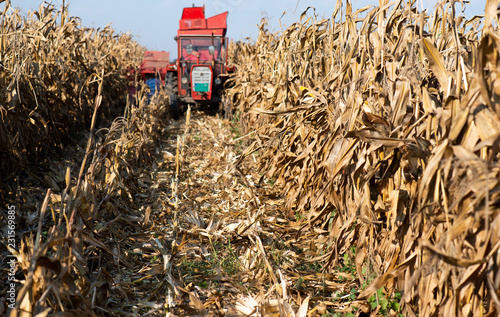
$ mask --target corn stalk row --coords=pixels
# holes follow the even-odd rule
[[[53,5],[41,4],[38,10],[29,12],[25,17],[7,1],[0,15],[0,111],[2,119],[0,125],[0,172],[4,181],[11,180],[23,171],[29,174],[35,174],[33,167],[43,162],[47,157],[60,155],[62,148],[71,141],[71,137],[89,127],[94,109],[94,102],[98,92],[98,84],[103,69],[102,98],[105,105],[99,112],[99,119],[125,103],[123,91],[127,88],[123,70],[130,65],[136,65],[141,57],[142,49],[128,34],[117,34],[109,25],[101,29],[83,27],[79,18],[70,16],[66,5],[57,10]]]
[[[309,239],[319,232],[329,232],[325,247],[309,261],[321,263],[326,271],[338,265],[342,254],[353,250],[359,283],[369,285],[358,295],[358,299],[367,299],[383,286],[387,294],[402,293],[402,310],[406,316],[466,316],[470,314],[496,315],[499,311],[500,267],[500,190],[500,105],[499,64],[500,34],[498,30],[497,1],[487,1],[485,18],[465,19],[459,10],[463,8],[461,1],[441,1],[432,12],[418,12],[416,1],[379,1],[381,5],[352,12],[350,1],[339,1],[330,19],[318,19],[312,8],[302,14],[300,21],[277,33],[269,32],[266,19],[262,21],[256,42],[237,42],[230,48],[238,70],[225,98],[233,103],[235,114],[253,142],[245,153],[262,152],[261,166],[267,177],[276,179],[286,200],[286,211],[305,215],[307,221],[296,236],[308,235]]]

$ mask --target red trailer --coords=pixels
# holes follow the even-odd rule
[[[165,79],[167,72],[167,68],[170,63],[169,58],[169,52],[163,51],[146,51],[144,54],[144,58],[141,64],[140,69],[141,76],[144,81],[146,74],[152,74],[161,79],[163,85],[165,85]]]
[[[203,105],[219,103],[224,82],[227,77],[227,40],[226,36],[228,11],[208,18],[205,17],[205,7],[193,7],[184,8],[179,25],[179,29],[175,38],[178,48],[178,60],[167,67],[167,79],[166,88],[170,95],[170,104],[174,118],[178,118],[180,108],[182,103]]]

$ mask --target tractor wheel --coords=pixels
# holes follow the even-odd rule
[[[178,120],[180,115],[180,110],[181,102],[177,95],[178,91],[177,86],[177,77],[173,73],[169,73],[166,78],[166,84],[165,89],[169,97],[169,103],[171,111],[171,114],[174,119],[174,120]]]
[[[180,111],[180,101],[176,93],[172,93],[169,97],[171,113],[174,120],[178,120],[179,119]]]

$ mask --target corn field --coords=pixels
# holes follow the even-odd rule
[[[16,244],[2,240],[2,246],[14,255],[23,278],[9,316],[48,316],[50,311],[55,312],[52,316],[95,316],[88,298],[91,290],[104,284],[88,270],[86,259],[93,256],[93,247],[116,255],[116,251],[109,250],[93,230],[96,219],[106,220],[117,212],[117,207],[111,203],[121,199],[128,202],[127,211],[133,207],[130,191],[125,184],[140,175],[140,167],[152,163],[156,142],[162,129],[159,120],[168,119],[165,102],[146,107],[146,94],[144,88],[139,91],[135,107],[128,103],[126,72],[140,63],[144,49],[127,34],[117,34],[109,25],[102,29],[93,29],[82,26],[79,18],[69,16],[66,5],[58,9],[46,3],[24,16],[8,2],[1,13],[0,46],[2,69],[0,73],[0,102],[2,116],[0,143],[2,184],[0,197],[21,210],[16,216],[16,234],[24,233]],[[123,114],[106,129],[98,129],[98,121],[117,113]],[[0,315],[8,315],[7,296],[3,293]],[[2,270],[2,279],[8,287],[7,270]],[[6,229],[7,217],[2,213],[2,229]],[[78,141],[82,134],[88,136],[88,143]],[[127,210],[119,209],[123,216]],[[1,259],[6,259],[4,251]],[[158,100],[164,97],[161,93]]]
[[[66,5],[57,10],[53,5],[41,4],[39,10],[30,12],[27,16],[23,16],[8,1],[1,13],[0,30],[0,48],[2,69],[0,73],[0,95],[2,119],[0,130],[0,172],[5,182],[24,172],[36,174],[36,164],[42,163],[49,156],[59,155],[64,146],[71,142],[71,137],[90,125],[98,90],[98,82],[102,79],[102,98],[106,106],[99,111],[99,116],[109,115],[125,102],[123,91],[126,86],[124,70],[140,61],[143,48],[131,40],[131,36],[126,34],[118,34],[109,26],[102,29],[93,29],[82,26],[79,18],[69,16]]]
[[[456,12],[462,1],[441,1],[432,13],[418,12],[415,1],[380,1],[380,7],[369,7],[353,12],[349,1],[343,6],[339,0],[330,20],[304,14],[301,19],[280,33],[269,33],[265,19],[260,25],[260,33],[255,43],[237,42],[233,48],[235,63],[240,67],[227,97],[231,100],[245,130],[253,141],[245,153],[262,152],[261,168],[281,186],[287,212],[303,214],[307,220],[295,238],[321,241],[311,261],[320,262],[326,272],[340,263],[343,254],[352,253],[359,282],[368,284],[356,299],[368,299],[380,289],[389,296],[400,293],[403,316],[491,316],[499,314],[500,264],[499,249],[500,199],[500,166],[499,45],[497,1],[488,1],[484,20],[477,18],[467,20]]]

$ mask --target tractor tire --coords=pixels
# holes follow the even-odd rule
[[[177,121],[179,119],[180,113],[180,101],[176,93],[172,93],[169,97],[169,100],[171,112],[173,119]]]
[[[173,119],[177,121],[179,118],[181,112],[180,107],[181,109],[181,102],[178,96],[177,81],[177,76],[171,73],[169,73],[166,78],[166,83],[165,90],[169,97],[169,104],[171,112]]]

